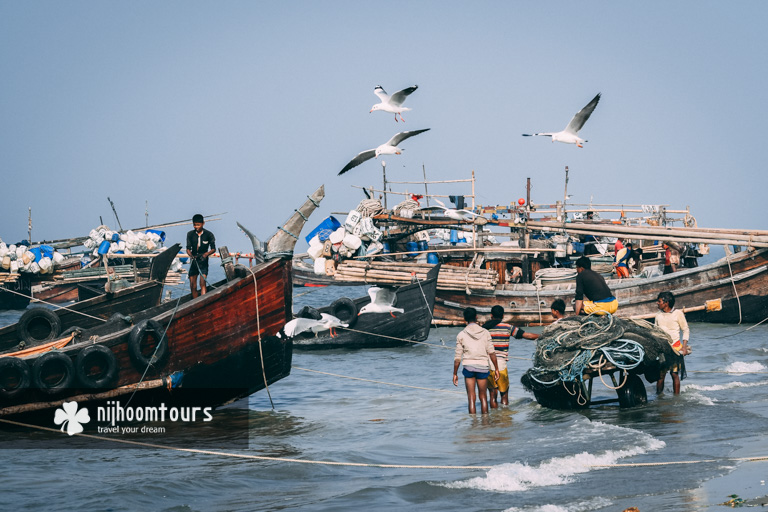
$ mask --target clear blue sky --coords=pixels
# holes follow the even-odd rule
[[[768,145],[762,140],[767,107],[768,2],[383,2],[0,1],[0,236],[10,243],[26,237],[28,207],[33,207],[33,239],[81,236],[99,224],[99,216],[116,228],[107,197],[115,202],[123,227],[142,226],[147,201],[151,224],[188,218],[195,213],[229,212],[221,221],[208,224],[221,244],[240,251],[249,245],[234,223],[238,221],[267,237],[317,185],[326,184],[327,198],[313,223],[331,212],[352,210],[364,195],[349,185],[380,185],[380,162],[372,160],[338,178],[337,173],[357,152],[378,146],[403,129],[432,128],[402,144],[404,155],[386,158],[390,180],[421,180],[423,164],[430,179],[463,179],[476,172],[479,204],[506,204],[524,196],[525,178],[533,178],[533,202],[548,203],[563,197],[564,166],[571,167],[569,191],[577,202],[690,205],[701,226],[765,229],[763,199],[767,189]],[[584,149],[520,134],[560,130],[599,91],[603,99],[580,134],[589,140]],[[383,112],[369,113],[378,83],[390,93],[416,83],[420,88],[406,101],[405,126]],[[182,242],[184,228],[168,232]],[[440,193],[463,193],[469,189],[454,187]]]

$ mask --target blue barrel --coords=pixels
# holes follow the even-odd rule
[[[450,243],[452,244],[456,244],[458,241],[458,235],[457,231],[452,229],[450,232]]]
[[[36,247],[29,249],[29,252],[33,253],[35,257],[35,261],[40,261],[42,258],[42,251],[40,247]]]
[[[439,260],[437,254],[433,252],[429,252],[427,255],[427,263],[430,264],[438,264]]]
[[[152,233],[157,234],[160,238],[160,239],[163,243],[165,240],[166,235],[164,231],[153,229],[148,229],[144,231],[147,233]]]
[[[417,242],[418,246],[418,250],[424,252],[422,251],[427,251],[428,247],[428,243],[425,241],[421,241]]]
[[[412,257],[414,257],[418,255],[418,254],[419,253],[414,251],[418,251],[418,243],[416,242],[407,242],[406,245],[406,249],[409,253],[408,255]]]
[[[459,238],[458,242],[461,243],[467,243],[466,238],[462,237],[463,238]]]
[[[119,242],[120,240],[120,234],[118,233],[113,233],[111,239],[112,242]]]
[[[389,253],[390,251],[390,247],[389,242],[383,242],[383,248],[382,253]]]
[[[98,250],[98,254],[103,255],[104,255],[108,253],[111,245],[111,242],[107,240],[103,240],[99,246]]]

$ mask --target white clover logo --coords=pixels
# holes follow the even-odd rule
[[[62,409],[56,409],[55,413],[54,422],[57,425],[62,425],[61,430],[63,433],[66,427],[69,436],[80,433],[84,430],[82,425],[90,421],[88,410],[85,408],[78,410],[78,404],[74,401],[62,403]]]

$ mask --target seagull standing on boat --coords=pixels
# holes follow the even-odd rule
[[[283,330],[287,336],[292,338],[301,333],[309,331],[316,334],[325,331],[330,330],[331,337],[335,337],[335,328],[340,327],[348,327],[348,324],[344,323],[338,318],[332,315],[322,312],[320,320],[308,318],[296,318],[288,322],[283,328]]]
[[[380,155],[401,154],[402,149],[398,147],[398,144],[411,137],[430,130],[430,128],[424,129],[401,132],[395,135],[387,142],[374,149],[367,150],[360,153],[348,163],[344,167],[337,175],[340,175],[368,160],[372,158],[376,158]]]
[[[587,141],[579,137],[578,133],[592,114],[600,99],[602,93],[598,93],[589,103],[576,114],[563,131],[557,132],[546,132],[531,134],[521,134],[524,136],[548,136],[552,138],[552,142],[559,142],[571,144],[575,144],[582,149],[582,143]]]
[[[390,96],[385,91],[380,85],[377,85],[374,92],[380,99],[380,103],[373,105],[369,113],[379,110],[395,114],[395,120],[398,121],[398,115],[400,115],[400,120],[405,122],[401,115],[402,111],[408,111],[412,110],[401,105],[409,95],[415,91],[418,87],[417,85],[412,86],[399,91]]]
[[[371,299],[371,302],[360,309],[358,316],[367,313],[389,313],[393,318],[395,317],[394,312],[403,313],[406,311],[401,308],[395,308],[394,304],[396,300],[396,291],[391,289],[376,287],[372,287],[367,291]]]

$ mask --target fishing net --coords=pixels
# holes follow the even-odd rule
[[[588,316],[566,318],[545,328],[537,341],[533,367],[524,374],[521,381],[525,388],[532,391],[543,389],[566,383],[582,382],[585,373],[617,369],[643,374],[648,382],[654,382],[659,379],[661,372],[669,369],[682,358],[671,349],[671,340],[665,332],[644,320],[623,319],[610,315],[590,315]]]

